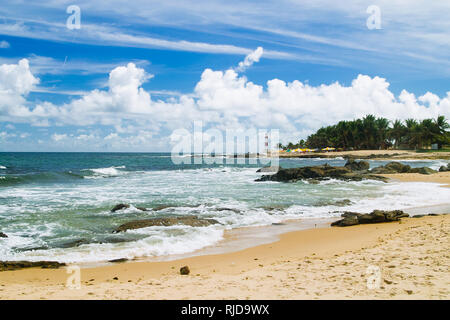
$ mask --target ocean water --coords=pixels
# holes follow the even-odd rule
[[[217,243],[223,239],[224,230],[233,228],[269,225],[291,219],[308,219],[337,217],[345,210],[368,212],[374,209],[402,209],[448,203],[449,190],[432,183],[386,183],[375,181],[347,182],[329,180],[316,184],[302,183],[254,182],[261,174],[255,172],[263,164],[174,164],[169,153],[0,153],[0,231],[7,234],[9,238],[0,238],[0,261],[13,260],[52,260],[71,263],[98,262],[122,258],[128,259],[188,253]],[[157,217],[183,216],[194,215],[218,220],[221,224],[204,227],[177,226],[165,227],[152,227],[113,234],[114,229],[121,224],[132,220]],[[324,164],[339,166],[345,163],[344,158],[330,159],[280,159],[280,165],[284,168]],[[427,166],[436,169],[449,161],[431,161],[401,161],[415,167]],[[112,213],[110,208],[119,203],[130,203],[130,208]],[[388,161],[370,161],[371,167],[382,165]],[[138,210],[136,206],[149,208],[146,212]],[[168,206],[160,210],[151,210],[161,206]]]

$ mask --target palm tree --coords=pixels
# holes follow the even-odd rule
[[[397,150],[402,139],[406,133],[406,128],[400,120],[395,120],[392,126],[393,127],[388,130],[388,138],[392,140],[394,140],[394,146]]]
[[[389,143],[387,137],[389,126],[390,123],[388,119],[384,118],[377,118],[375,122],[377,131],[377,138],[376,145],[377,145],[382,149],[386,149]]]

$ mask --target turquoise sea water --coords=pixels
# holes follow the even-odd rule
[[[228,164],[224,163],[175,165],[169,153],[0,153],[0,231],[6,233],[9,238],[0,238],[0,260],[56,260],[66,262],[94,262],[122,258],[148,257],[191,252],[220,241],[225,229],[247,226],[269,225],[288,219],[307,219],[323,217],[338,217],[343,210],[367,212],[373,209],[399,209],[448,202],[449,191],[435,184],[419,183],[384,183],[375,181],[347,182],[329,180],[318,184],[298,183],[254,182],[261,174],[255,172],[262,164]],[[179,215],[195,215],[219,220],[220,225],[196,228],[187,226],[151,227],[117,234],[111,232],[120,224],[136,219]],[[344,159],[280,159],[281,167],[296,167],[328,163],[335,166],[344,165]],[[436,168],[447,162],[437,161],[407,161],[412,167],[425,166]],[[118,203],[130,203],[131,208],[111,213],[111,208]],[[372,167],[385,164],[385,161],[370,161]],[[149,208],[146,212],[138,210],[136,206]],[[339,205],[341,200],[347,200],[345,206]],[[151,210],[161,206],[168,206],[161,210]]]

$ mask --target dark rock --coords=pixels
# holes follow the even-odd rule
[[[233,208],[219,207],[221,208],[215,208],[216,211],[231,211],[235,213],[240,213],[241,211],[241,210]]]
[[[437,171],[427,167],[422,167],[418,168],[413,168],[407,173],[413,173],[428,174],[426,175],[436,173]]]
[[[350,226],[359,224],[358,217],[356,216],[348,216],[343,219],[331,223],[331,226],[339,226],[343,227],[346,226]]]
[[[137,207],[135,208],[141,211],[148,211],[147,208],[143,207]]]
[[[439,168],[439,172],[445,172],[450,171],[448,167],[449,166],[442,166]]]
[[[352,201],[348,199],[345,199],[337,201],[333,204],[336,206],[347,206],[352,204]]]
[[[54,261],[40,261],[36,262],[24,261],[0,261],[0,271],[9,271],[22,269],[27,268],[34,268],[39,267],[45,269],[57,269],[62,266],[63,266],[67,265],[65,263],[61,263]]]
[[[115,212],[119,210],[126,209],[124,208],[129,208],[130,206],[129,204],[125,204],[121,203],[122,204],[118,204],[111,209],[111,212]]]
[[[399,162],[391,162],[385,165],[386,170],[387,169],[392,170],[398,173],[408,173],[411,169],[412,168],[408,165],[405,165]]]
[[[344,212],[341,216],[342,217],[354,217],[354,216],[358,217],[362,215],[362,214],[354,212],[349,212],[348,211]]]
[[[345,165],[346,168],[348,168],[353,171],[364,171],[369,169],[370,167],[369,163],[366,161],[361,161],[357,162],[353,159],[348,159],[347,163]]]
[[[345,218],[332,223],[331,226],[347,226],[361,224],[381,223],[384,222],[399,221],[403,217],[408,217],[409,215],[400,210],[386,211],[379,210],[375,210],[368,214],[362,214],[351,212],[346,212],[340,216]]]
[[[190,271],[189,267],[188,266],[184,266],[180,268],[180,274],[183,275],[189,275]]]
[[[420,215],[415,215],[411,217],[413,218],[420,218],[426,216],[423,214],[418,214]]]
[[[0,238],[8,238],[8,237],[5,233],[1,232],[0,233]]]
[[[385,174],[406,173],[410,173],[431,174],[436,172],[436,171],[427,167],[413,168],[412,168],[408,165],[404,165],[398,162],[391,162],[383,166],[377,167],[370,170],[371,173],[376,174]]]
[[[280,169],[282,168],[278,166],[268,166],[261,168],[256,171],[258,173],[263,172],[261,173],[268,172],[278,172],[279,168]]]
[[[110,260],[107,262],[116,263],[122,263],[128,261],[128,259],[124,258],[121,258],[117,259]]]
[[[384,213],[378,210],[374,210],[372,213],[368,214],[363,214],[357,218],[360,225],[361,224],[378,223],[387,221],[385,216]]]
[[[361,172],[353,172],[349,167],[335,167],[327,165],[323,165],[321,166],[315,166],[285,169],[281,169],[276,173],[272,175],[265,175],[254,181],[268,181],[291,182],[295,182],[299,180],[312,179],[319,181],[320,180],[336,179],[350,181],[360,181],[364,179],[372,179],[386,182],[387,178]]]
[[[162,205],[158,206],[152,209],[154,211],[158,211],[168,208],[173,207],[170,205]]]
[[[89,244],[90,242],[89,240],[85,239],[79,239],[75,240],[67,242],[57,245],[56,246],[56,247],[61,248],[68,248],[77,247],[84,244]]]
[[[184,225],[188,225],[194,227],[202,227],[220,223],[217,220],[211,219],[198,218],[197,216],[186,216],[184,217],[174,217],[160,218],[156,218],[141,220],[137,220],[125,223],[119,226],[114,232],[121,232],[125,231],[153,226],[163,226]]]

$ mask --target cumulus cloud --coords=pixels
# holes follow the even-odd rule
[[[256,50],[250,53],[245,57],[244,61],[239,62],[238,66],[236,69],[236,71],[241,72],[245,71],[245,70],[256,62],[259,62],[260,59],[263,54],[264,51],[262,47],[258,47]]]
[[[105,138],[87,133],[69,139],[87,143],[94,141],[99,144],[104,143],[118,146],[168,142],[172,131],[181,128],[191,129],[193,121],[202,121],[205,127],[216,128],[220,130],[260,128],[271,129],[279,129],[282,140],[303,138],[322,126],[371,114],[392,119],[416,118],[421,119],[443,115],[450,118],[450,92],[442,98],[430,92],[418,97],[404,89],[397,97],[390,90],[388,81],[382,78],[359,75],[348,87],[338,82],[313,86],[297,80],[290,82],[274,79],[267,81],[266,87],[249,81],[245,76],[240,76],[236,70],[217,71],[205,69],[191,94],[172,97],[166,100],[156,100],[151,97],[150,93],[142,88],[143,83],[153,77],[132,63],[115,68],[110,72],[107,90],[94,90],[66,104],[58,105],[48,102],[40,103],[32,107],[27,107],[25,97],[38,80],[30,73],[27,60],[22,60],[16,65],[0,65],[0,96],[5,98],[0,100],[0,116],[7,121],[28,122],[34,125],[61,125],[68,124],[78,126],[102,125],[112,127],[116,132],[109,132]],[[58,141],[69,138],[66,134],[54,134],[51,139]],[[255,56],[246,60],[256,62]]]
[[[39,79],[33,76],[30,70],[29,64],[27,59],[22,59],[16,64],[4,64],[0,65],[0,120],[12,120],[25,117],[29,115],[30,111],[26,106],[26,100],[25,98],[32,89],[39,83]]]

